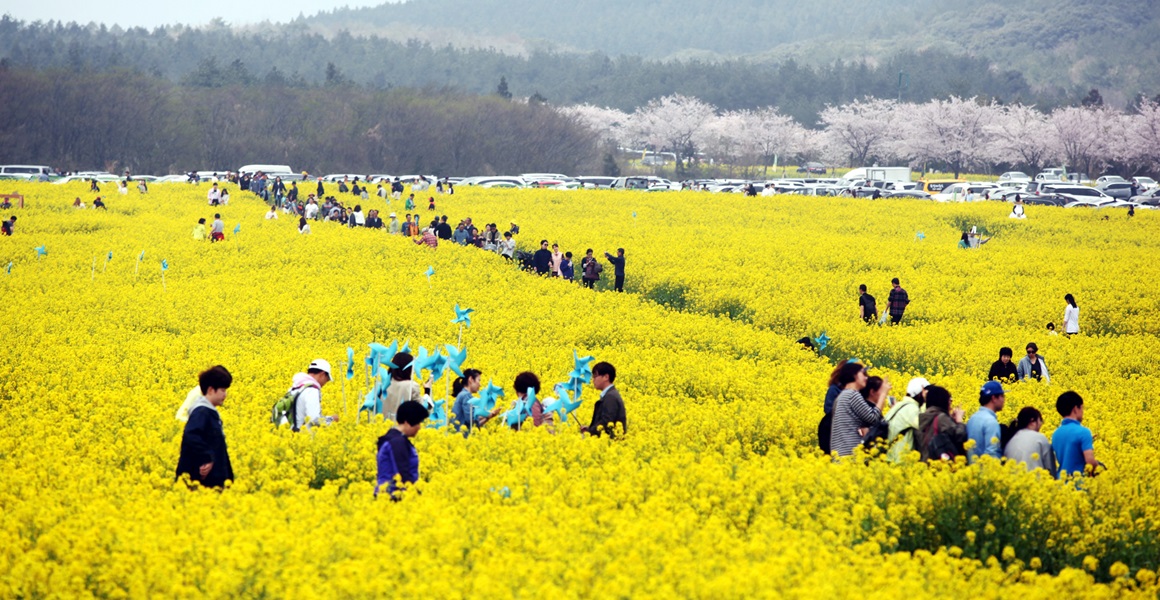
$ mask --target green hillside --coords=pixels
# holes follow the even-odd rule
[[[990,58],[998,68],[1020,71],[1040,90],[1098,86],[1110,102],[1125,102],[1140,91],[1154,96],[1160,89],[1160,14],[1153,3],[1128,0],[1014,0],[1002,3],[979,0],[819,0],[808,3],[785,0],[738,0],[727,4],[678,0],[627,3],[608,0],[580,0],[569,3],[548,3],[529,0],[416,0],[364,9],[345,9],[317,15],[301,21],[323,34],[345,30],[356,34],[371,33],[396,39],[419,38],[435,44],[477,45],[509,52],[542,49],[600,51],[609,55],[637,55],[653,59],[735,57],[779,59],[791,56],[813,64],[864,57],[883,58],[900,51],[932,48]]]

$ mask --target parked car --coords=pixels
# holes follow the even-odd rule
[[[896,191],[888,193],[884,198],[902,198],[931,200],[931,195],[925,192],[918,190],[903,190],[901,191]]]
[[[1143,189],[1149,189],[1157,187],[1159,185],[1155,179],[1148,177],[1142,176],[1138,176],[1133,178],[1134,182]]]
[[[816,162],[808,162],[797,168],[797,173],[805,173],[824,174],[827,172],[827,168],[824,164]]]
[[[1031,206],[1049,206],[1062,207],[1073,200],[1069,198],[1054,194],[1046,194],[1042,195],[1024,197],[1023,200],[1024,205]]]
[[[1125,179],[1117,175],[1107,175],[1099,177],[1096,181],[1097,188],[1101,188],[1106,185],[1112,183],[1119,183],[1126,182]]]
[[[1114,198],[1121,199],[1129,199],[1132,194],[1132,184],[1126,181],[1106,183],[1101,187],[1097,186],[1097,189]]]
[[[357,179],[361,182],[368,179],[365,175],[357,174],[329,174],[321,178],[327,182],[337,182],[342,181],[345,179],[351,182]]]
[[[614,177],[600,176],[581,176],[576,178],[585,189],[606,189],[610,188],[612,183],[615,179]]]
[[[1009,172],[1006,172],[1000,175],[999,182],[1027,182],[1031,181],[1031,177],[1020,171],[1013,171]]]
[[[975,201],[979,201],[987,199],[987,194],[990,190],[999,189],[994,184],[975,182],[965,182],[961,183],[956,183],[943,189],[941,193],[933,194],[932,198],[939,202],[958,201],[966,201],[969,196]]]
[[[1041,192],[1061,195],[1069,198],[1073,201],[1084,201],[1091,202],[1113,200],[1109,196],[1094,188],[1085,186],[1062,184],[1053,184],[1041,186]]]

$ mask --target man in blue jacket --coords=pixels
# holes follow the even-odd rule
[[[397,491],[419,480],[419,459],[417,451],[409,439],[416,435],[429,415],[428,409],[419,402],[409,400],[400,405],[396,414],[397,425],[377,440],[377,482],[375,490],[376,497],[383,485],[393,500],[398,500]]]
[[[618,292],[623,292],[624,281],[625,277],[625,249],[619,248],[616,257],[606,252],[606,256],[609,261],[614,267],[615,284],[614,289]]]
[[[195,400],[189,412],[189,418],[184,429],[176,474],[178,479],[184,474],[204,487],[220,487],[234,478],[218,408],[223,404],[232,381],[232,375],[220,364],[199,374],[199,385],[203,395]]]

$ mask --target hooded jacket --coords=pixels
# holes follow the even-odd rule
[[[936,435],[935,423],[937,423],[937,435],[946,436],[956,449],[956,455],[962,454],[962,446],[968,438],[965,424],[956,422],[949,414],[936,407],[930,406],[919,416],[919,433],[916,441],[923,461],[930,460],[930,446]],[[936,459],[942,458],[936,455]]]
[[[234,478],[221,420],[217,410],[205,397],[199,397],[194,401],[189,413],[189,419],[184,428],[175,478],[180,478],[182,474],[188,474],[191,481],[199,481],[203,487],[222,487],[226,481]],[[210,471],[203,479],[200,474],[200,467],[207,463],[213,463]]]

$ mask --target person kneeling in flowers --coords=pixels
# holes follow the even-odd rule
[[[377,440],[377,481],[375,489],[375,497],[385,484],[392,500],[399,500],[396,492],[410,484],[417,482],[419,477],[419,456],[410,439],[416,436],[429,414],[429,410],[417,401],[405,401],[397,410],[397,424]]]
[[[232,375],[220,364],[199,374],[199,396],[189,395],[194,399],[188,410],[188,420],[184,428],[175,479],[180,479],[182,475],[188,475],[190,480],[199,482],[203,487],[222,487],[226,481],[234,478],[218,408],[223,404],[232,381]]]

